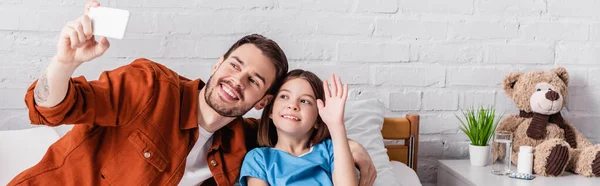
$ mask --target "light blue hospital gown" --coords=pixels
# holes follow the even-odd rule
[[[311,186],[332,186],[332,175],[334,163],[333,146],[331,139],[326,139],[312,147],[311,151],[301,156],[294,156],[284,151],[273,148],[267,147],[256,148],[247,153],[242,166],[240,176],[240,185],[247,186],[247,177],[254,177],[265,181],[272,186],[286,185]]]

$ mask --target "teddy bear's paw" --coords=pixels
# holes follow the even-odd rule
[[[578,149],[574,149],[571,153],[572,157],[574,154],[573,165],[573,172],[587,177],[600,177],[600,144],[596,145]]]
[[[597,153],[595,158],[593,162],[592,163],[592,171],[594,176],[599,177],[600,177],[600,153]]]
[[[568,147],[560,145],[557,145],[551,149],[551,154],[547,157],[546,170],[547,175],[552,176],[557,176],[561,175],[565,168],[569,160],[569,151]]]

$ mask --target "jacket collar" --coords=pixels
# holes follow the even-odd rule
[[[180,115],[180,121],[179,126],[180,130],[185,130],[199,127],[198,126],[198,122],[197,118],[198,114],[198,102],[199,90],[205,86],[205,83],[199,79],[192,81],[182,81],[181,86],[183,87],[181,90],[182,98],[181,102]]]

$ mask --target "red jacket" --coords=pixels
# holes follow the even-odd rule
[[[25,99],[29,112],[31,123],[53,126],[64,124],[75,124],[72,130],[52,145],[39,163],[16,176],[8,185],[177,185],[184,174],[186,157],[191,150],[198,137],[197,115],[199,90],[205,85],[200,79],[192,81],[181,76],[164,66],[146,59],[138,59],[130,64],[111,71],[103,72],[98,81],[87,81],[83,76],[71,79],[68,92],[63,102],[52,108],[42,108],[34,104],[34,90],[36,82],[28,89]],[[238,179],[243,159],[247,151],[256,146],[257,120],[238,118],[213,134],[213,144],[208,153],[207,162],[214,177],[203,184],[233,185]]]

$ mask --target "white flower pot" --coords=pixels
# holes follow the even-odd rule
[[[469,149],[470,162],[472,166],[486,166],[488,162],[490,162],[489,158],[490,150],[490,146],[477,146],[471,145],[470,144]]]

